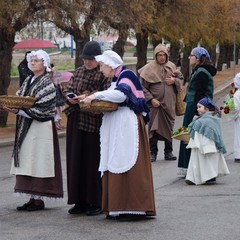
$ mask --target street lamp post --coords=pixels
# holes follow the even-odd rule
[[[73,36],[71,34],[71,43],[70,50],[71,58],[73,58]]]

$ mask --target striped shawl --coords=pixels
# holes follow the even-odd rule
[[[27,109],[21,109],[27,113],[31,118],[24,117],[17,114],[15,140],[13,152],[14,163],[15,167],[19,167],[19,153],[22,143],[25,138],[33,120],[36,120],[42,122],[48,121],[54,119],[55,112],[56,106],[56,90],[54,84],[50,78],[48,73],[38,76],[31,84],[32,76],[29,77],[25,80],[20,89],[17,93],[18,96],[30,96],[36,98],[36,102],[31,108]]]

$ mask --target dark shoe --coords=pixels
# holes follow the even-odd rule
[[[71,214],[81,214],[86,212],[86,207],[83,207],[83,206],[79,204],[75,204],[73,207],[68,210],[68,213]]]
[[[34,199],[30,199],[29,202],[26,203],[21,206],[19,206],[16,208],[19,212],[20,211],[28,210],[26,209],[34,203]]]
[[[171,153],[166,153],[165,156],[165,160],[175,160],[178,158],[175,156]]]
[[[30,211],[34,211],[43,210],[45,207],[45,205],[43,201],[39,201],[39,204],[35,203],[38,201],[34,201],[34,203],[33,203],[25,210]]]
[[[189,185],[195,185],[195,183],[194,183],[189,180],[185,180],[185,182]]]
[[[239,158],[235,158],[235,160],[234,160],[236,163],[240,163],[240,159]]]
[[[150,157],[151,161],[151,162],[155,162],[156,160],[157,154],[151,153]]]
[[[102,212],[100,207],[89,207],[91,208],[87,209],[86,214],[88,216],[93,216],[101,214]]]
[[[212,179],[206,181],[207,185],[209,183],[215,183],[216,182],[216,178],[212,178]]]
[[[107,214],[106,217],[106,219],[115,220],[117,220],[116,216],[114,216]]]

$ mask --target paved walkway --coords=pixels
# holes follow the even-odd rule
[[[216,96],[223,91],[231,84],[232,80],[236,73],[240,72],[240,65],[236,65],[234,68],[230,68],[224,71],[222,71],[218,72],[216,76],[214,77],[215,91],[215,96]],[[8,126],[4,128],[0,128],[0,146],[5,146],[10,145],[12,144],[14,140],[15,130],[15,122],[16,118],[14,114],[9,114],[8,121]],[[59,132],[59,136],[64,136],[65,134],[65,130],[60,130]],[[66,118],[64,114],[62,116],[62,121],[65,126],[66,124]]]

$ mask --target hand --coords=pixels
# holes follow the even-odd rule
[[[76,104],[80,101],[78,99],[74,99],[72,98],[67,100],[72,104]]]
[[[95,100],[95,95],[93,94],[88,96],[82,100],[79,101],[82,102],[88,106],[90,106],[92,101]]]
[[[193,120],[196,120],[199,116],[198,115],[194,115]]]
[[[171,85],[175,83],[175,79],[174,79],[173,75],[168,75],[165,80],[165,82],[167,85]]]
[[[76,104],[80,101],[86,97],[86,95],[84,94],[80,95],[79,95],[75,97],[71,98],[68,99],[68,101],[72,104]]]
[[[158,108],[161,104],[159,100],[155,99],[153,99],[152,98],[151,103],[154,108]]]
[[[83,95],[79,95],[73,98],[73,99],[77,100],[75,99],[82,100],[86,98],[86,94],[81,94]]]
[[[4,106],[2,106],[2,109],[11,113],[17,114],[19,110],[20,109],[15,108],[11,108]]]

